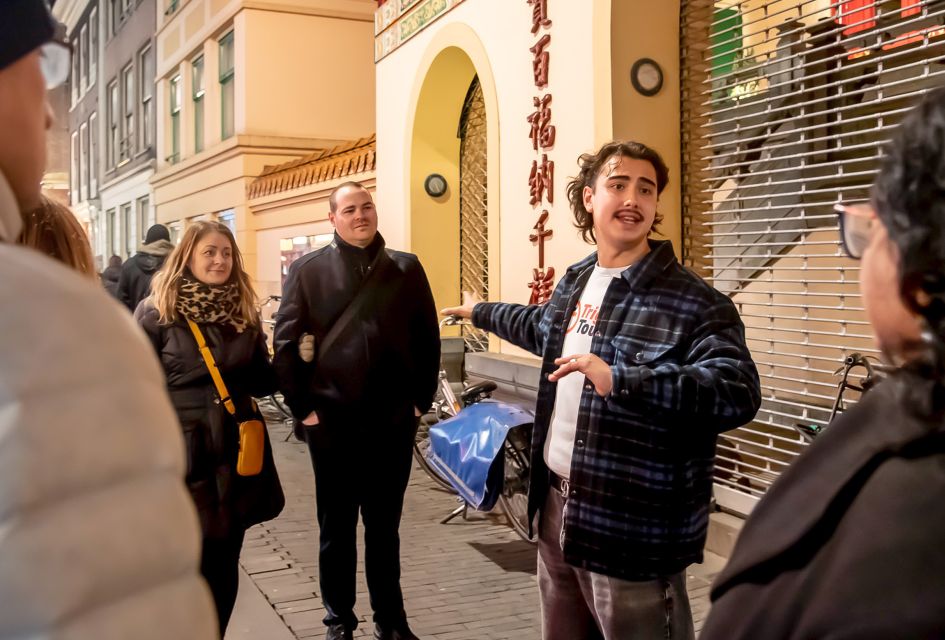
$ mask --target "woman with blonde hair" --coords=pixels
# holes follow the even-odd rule
[[[150,338],[166,374],[168,390],[182,427],[187,453],[186,482],[198,511],[203,531],[203,552],[201,570],[214,595],[222,635],[225,631],[235,601],[238,584],[238,560],[246,528],[277,516],[285,502],[272,457],[268,436],[264,437],[263,470],[256,475],[239,475],[237,465],[240,446],[240,421],[262,419],[252,398],[271,394],[277,387],[255,304],[256,297],[231,230],[221,223],[204,221],[191,225],[152,282],[152,294],[139,305],[134,316]],[[197,346],[202,335],[213,358],[208,363]],[[208,367],[219,369],[225,389],[219,391]]]
[[[88,239],[77,218],[67,206],[45,195],[41,195],[41,205],[23,216],[23,227],[16,243],[33,248],[90,277],[97,277],[92,251]]]

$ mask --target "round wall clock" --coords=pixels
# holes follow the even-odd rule
[[[663,83],[663,73],[661,68],[657,62],[648,58],[639,58],[632,66],[630,73],[631,84],[638,93],[648,97],[656,95],[661,90]]]
[[[447,183],[444,177],[436,172],[426,177],[424,184],[424,189],[428,195],[435,198],[444,195],[447,190]]]

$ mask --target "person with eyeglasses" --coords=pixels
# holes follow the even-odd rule
[[[0,0],[0,333],[0,638],[70,638],[78,640],[111,638],[208,640],[219,637],[212,598],[199,573],[200,529],[194,506],[184,485],[184,447],[159,364],[148,343],[128,314],[92,279],[31,248],[13,244],[24,225],[23,215],[39,206],[45,158],[46,132],[53,122],[46,92],[68,79],[70,48],[55,40],[57,26],[43,0]]]
[[[901,122],[887,147],[867,203],[837,206],[841,244],[848,257],[859,260],[862,300],[878,346],[895,371],[837,419],[779,479],[755,509],[744,528],[728,564],[712,586],[712,607],[700,640],[815,638],[917,639],[945,638],[945,385],[945,88],[930,92]]]

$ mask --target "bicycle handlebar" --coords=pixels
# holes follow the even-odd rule
[[[471,326],[471,322],[467,319],[454,315],[448,315],[439,321],[439,328],[441,329],[448,326],[462,326],[466,325]]]

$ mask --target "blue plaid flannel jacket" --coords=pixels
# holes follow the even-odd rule
[[[644,580],[672,574],[701,559],[707,528],[717,434],[751,421],[760,406],[760,379],[745,342],[744,326],[731,300],[677,263],[670,241],[650,241],[652,251],[612,281],[601,306],[591,351],[611,365],[614,389],[603,398],[587,383],[581,398],[570,477],[570,493],[562,531],[564,557],[568,563],[591,571],[628,580]],[[542,452],[555,402],[556,385],[546,379],[562,349],[567,322],[597,261],[596,252],[568,269],[548,303],[542,306],[499,303],[477,303],[473,315],[473,323],[543,358],[531,452],[532,472],[528,506],[532,519],[545,500],[550,480]]]

